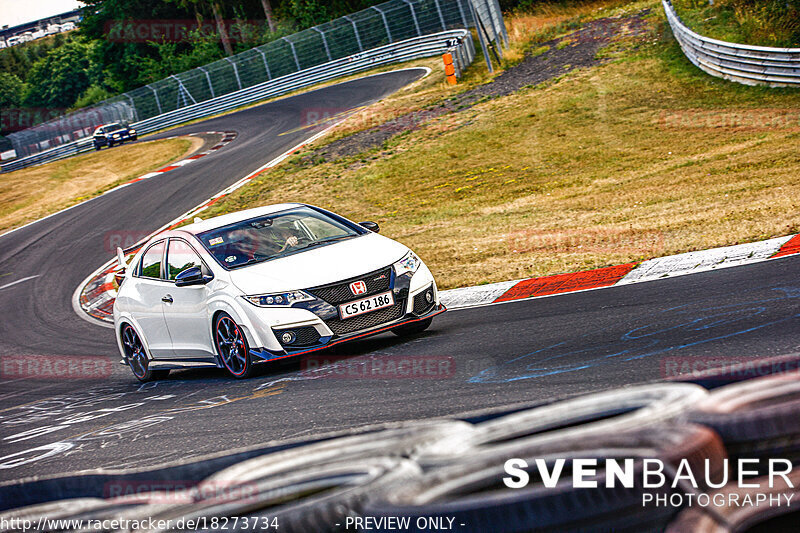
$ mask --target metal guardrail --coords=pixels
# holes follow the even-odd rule
[[[17,158],[26,158],[91,136],[97,126],[111,122],[140,122],[308,69],[414,38],[457,29],[476,29],[490,73],[492,68],[489,50],[499,62],[502,55],[502,44],[507,44],[506,32],[498,0],[389,0],[368,8],[292,34],[184,72],[178,73],[29,128],[7,135]],[[72,148],[61,148],[62,153]]]
[[[293,91],[383,65],[452,52],[458,76],[474,60],[475,50],[472,35],[468,30],[461,29],[442,32],[404,40],[293,73],[192,105],[184,107],[132,124],[140,135],[146,134],[189,121],[231,110],[241,106],[289,93]],[[2,171],[7,172],[67,157],[93,149],[93,139],[89,137],[2,165]]]
[[[702,36],[686,27],[679,18],[669,0],[662,0],[665,13],[673,33],[687,58],[695,65],[710,75],[749,85],[766,85],[774,87],[800,87],[800,48],[776,48],[746,45],[726,42]]]

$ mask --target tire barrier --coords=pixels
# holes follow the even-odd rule
[[[493,456],[512,453],[522,445],[547,450],[553,445],[558,446],[566,440],[581,440],[603,434],[656,424],[676,416],[689,406],[699,401],[708,394],[704,388],[691,384],[655,384],[597,393],[514,413],[476,425],[475,430],[468,438],[445,438],[423,451],[418,459],[425,466],[437,466],[456,460],[468,452],[473,460],[485,453]]]
[[[736,524],[790,520],[787,508],[697,508],[682,502],[671,505],[643,505],[643,497],[708,496],[746,490],[735,486],[734,457],[787,458],[796,462],[788,479],[797,479],[793,487],[776,485],[769,491],[787,496],[800,485],[797,461],[800,439],[800,381],[795,373],[735,382],[709,391],[693,383],[652,383],[460,419],[445,419],[379,426],[265,445],[185,463],[127,472],[93,472],[0,485],[0,517],[3,525],[15,518],[88,518],[162,522],[155,531],[197,530],[202,531],[252,530],[253,521],[276,520],[282,531],[353,531],[353,517],[372,518],[371,530],[388,530],[392,527],[375,525],[382,518],[408,519],[406,531],[425,530],[428,523],[452,519],[454,531],[541,532],[584,531],[734,531]],[[506,461],[514,458],[529,482],[520,488],[510,488]],[[652,460],[663,466],[664,484],[647,485],[643,476]],[[590,489],[575,485],[572,475],[588,462],[593,465],[584,479],[597,484]],[[606,483],[622,474],[607,467],[624,461],[632,483]],[[143,485],[145,490],[108,492],[108,486]],[[681,473],[683,468],[706,474],[691,482]],[[183,479],[185,490],[176,492],[168,483]],[[548,478],[559,464],[562,476]],[[236,516],[248,520],[231,522]]]
[[[797,509],[789,506],[767,506],[760,503],[733,508],[729,507],[720,507],[711,512],[696,508],[688,509],[682,512],[666,529],[666,533],[731,533],[743,531],[771,531],[775,532],[796,531],[800,522]],[[734,484],[730,484],[711,494],[711,498],[722,496],[727,500],[733,495],[743,500],[748,494],[753,501],[758,497],[758,493],[766,494],[771,497],[786,498],[796,501],[800,496],[800,469],[796,468],[787,476],[793,487],[789,486],[783,478],[776,479],[773,487],[769,487],[769,479],[761,478],[757,480],[764,489],[755,489],[741,488]]]
[[[644,459],[659,459],[674,469],[684,457],[693,465],[702,465],[707,457],[713,464],[712,476],[720,480],[726,455],[720,439],[710,430],[701,426],[664,424],[649,430],[602,434],[595,438],[568,440],[553,445],[545,452],[525,446],[507,448],[493,457],[485,456],[478,460],[468,454],[456,463],[433,471],[406,487],[392,493],[383,501],[373,501],[364,511],[365,515],[377,517],[408,516],[414,525],[420,517],[455,517],[455,522],[469,524],[469,531],[515,532],[520,531],[661,531],[678,510],[669,507],[653,509],[642,507],[642,497],[645,491],[641,484],[641,473]],[[571,469],[573,462],[579,459],[633,459],[636,483],[633,487],[606,487],[606,473],[600,469],[592,479],[598,484],[589,494],[585,488],[577,488],[563,476],[556,486],[548,488],[531,472],[532,481],[526,488],[501,490],[498,485],[504,475],[503,464],[508,457],[523,458],[531,466],[536,458],[544,461],[549,465],[559,459],[567,459],[565,469]],[[671,488],[665,486],[656,490],[662,497],[671,494]],[[674,471],[666,476],[672,481]]]
[[[800,466],[800,374],[791,373],[778,376],[769,376],[731,385],[717,389],[684,415],[686,421],[710,427],[720,435],[732,458],[764,458],[777,457],[793,460],[795,467]]]

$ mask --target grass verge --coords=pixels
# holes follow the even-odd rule
[[[0,179],[0,234],[95,196],[124,182],[160,168],[199,148],[204,141],[194,136],[174,139],[137,143],[85,154],[4,174]]]
[[[800,156],[796,149],[800,134],[800,91],[749,87],[709,77],[688,62],[670,34],[658,2],[637,2],[652,9],[645,35],[621,37],[601,54],[610,61],[598,67],[576,71],[509,96],[485,101],[466,111],[437,118],[419,129],[401,134],[378,149],[332,162],[313,164],[301,154],[215,205],[207,215],[283,201],[300,201],[327,207],[356,220],[375,219],[386,234],[413,247],[429,264],[443,288],[588,269],[688,251],[768,238],[800,231]]]
[[[725,41],[743,44],[778,47],[800,47],[800,0],[765,0],[756,2],[749,0],[718,0],[711,2],[704,0],[674,0],[673,4],[676,11],[686,25],[699,34]]]

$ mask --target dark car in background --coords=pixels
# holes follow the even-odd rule
[[[100,126],[96,129],[93,135],[94,146],[96,150],[100,150],[103,146],[112,147],[117,144],[121,144],[126,141],[133,141],[137,140],[137,134],[136,130],[119,123],[113,123]]]

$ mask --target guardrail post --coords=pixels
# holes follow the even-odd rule
[[[212,98],[212,99],[216,97],[212,82],[210,76],[208,72],[205,68],[201,67],[197,68],[204,73],[207,79],[207,80]]]
[[[138,117],[138,113],[135,106],[135,103],[132,97],[127,93],[122,93],[129,99],[131,107],[133,111],[133,117],[135,122],[138,122],[139,118]]]
[[[234,61],[229,57],[225,57],[224,59],[231,64],[234,70],[235,77],[237,81],[239,89],[241,90],[242,88],[242,84],[239,76],[238,69]]]
[[[294,57],[297,68],[298,71],[302,70],[296,51],[295,47],[293,42],[288,39],[288,37],[283,37],[282,39],[286,41],[290,46]]]
[[[494,71],[486,44],[485,39],[480,27],[480,21],[474,5],[473,0],[469,0],[469,6],[471,14],[476,25],[476,29],[488,69],[489,73],[493,73]]]
[[[371,6],[371,8],[378,12],[380,15],[383,21],[386,31],[388,39],[390,44],[394,42],[392,38],[391,33],[385,13],[377,7],[375,6]]]
[[[435,5],[442,28],[442,31],[446,31],[446,25],[441,8],[439,1],[440,0],[434,0]],[[460,0],[456,0],[456,2],[459,6],[459,10],[460,8]],[[462,17],[463,15],[463,10],[462,12]]]
[[[273,79],[272,78],[271,74],[266,57],[266,55],[260,48],[256,47],[255,49],[262,57],[268,81],[269,80]]]
[[[456,0],[456,4],[458,5],[459,12],[465,29],[469,29],[469,24],[467,20],[466,15],[464,11],[462,3],[465,0]],[[438,0],[436,0],[437,2],[437,7],[438,5]],[[469,1],[471,0],[467,0],[465,1]]]
[[[158,96],[157,90],[150,85],[149,84],[145,86],[148,88],[153,92],[156,103],[159,113],[159,115],[163,113],[161,105]]]
[[[315,26],[310,29],[314,30],[319,33],[322,37],[323,42],[326,53],[327,56],[329,61],[332,61],[332,57],[329,49],[326,37],[324,32],[317,27]]]
[[[494,15],[494,11],[490,5],[490,0],[483,0],[484,5],[491,24],[494,35],[494,49],[499,57],[496,57],[499,63],[503,58],[503,53],[501,39],[501,32],[498,31],[498,22]]]
[[[404,2],[405,3],[409,6],[412,17],[418,36],[422,36],[422,32],[421,32],[415,11],[414,7],[411,1],[409,0],[403,0]]]
[[[359,52],[363,52],[363,48],[358,30],[357,25],[349,16],[344,16],[343,18],[347,20],[352,24],[354,33],[357,43],[359,50]]]
[[[170,77],[176,80],[178,84],[179,88],[179,99],[182,94],[185,104],[186,102],[186,94],[191,100],[194,105],[198,103],[185,86],[182,81],[175,75],[171,75]]]
[[[495,7],[494,14],[498,15],[497,24],[500,28],[504,43],[506,48],[510,47],[507,31],[502,15],[502,10],[499,3],[499,0],[492,0]]]

